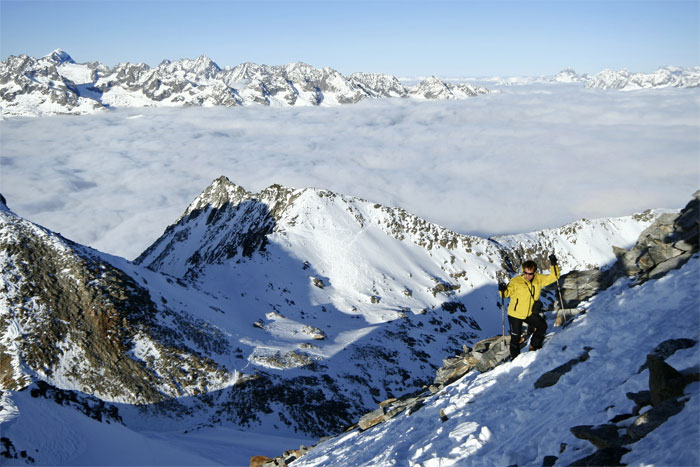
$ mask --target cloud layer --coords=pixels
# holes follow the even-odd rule
[[[460,101],[420,102],[397,99],[326,108],[266,108],[262,107],[159,109],[125,109],[96,115],[4,120],[0,124],[2,139],[0,189],[13,211],[79,242],[131,259],[151,244],[213,179],[223,174],[252,192],[274,183],[296,187],[318,187],[402,208],[419,216],[460,232],[482,235],[522,232],[561,225],[577,219],[624,215],[650,208],[682,208],[700,186],[700,91],[671,89],[625,93],[561,85],[532,85],[504,89],[499,93]]]

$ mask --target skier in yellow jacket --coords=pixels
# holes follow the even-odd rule
[[[542,303],[538,301],[541,290],[544,286],[554,283],[559,277],[560,273],[555,255],[550,255],[550,274],[541,274],[537,272],[537,264],[531,260],[525,261],[522,266],[523,274],[512,279],[508,284],[499,283],[499,291],[502,297],[509,297],[508,316],[510,331],[510,351],[511,359],[515,359],[520,354],[520,342],[522,330],[522,322],[526,323],[535,330],[531,340],[530,350],[536,350],[542,347],[547,327],[546,320],[538,313]]]

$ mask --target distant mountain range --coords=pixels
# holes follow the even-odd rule
[[[553,76],[521,77],[502,78],[502,77],[489,78],[482,81],[496,85],[522,85],[540,83],[553,83],[582,84],[585,88],[608,89],[627,91],[660,88],[687,88],[700,87],[700,67],[684,68],[668,66],[660,68],[652,73],[632,73],[626,70],[614,70],[606,69],[594,75],[580,74],[570,68],[565,69]]]
[[[232,106],[257,104],[272,106],[330,106],[356,103],[367,98],[462,99],[492,92],[487,88],[463,82],[453,82],[434,77],[427,78],[412,86],[405,86],[396,76],[373,73],[355,73],[347,77],[329,67],[319,69],[301,62],[278,66],[244,63],[231,68],[222,68],[204,54],[196,59],[166,60],[154,68],[144,64],[121,63],[111,68],[98,62],[76,63],[67,52],[59,50],[38,59],[26,55],[12,56],[0,63],[0,108],[3,117],[93,113],[107,108],[161,106]],[[591,88],[630,90],[659,87],[700,87],[700,67],[686,69],[667,67],[650,74],[606,70],[591,77],[567,69],[552,77],[496,79],[492,81],[497,85],[524,84],[535,82],[580,83]]]
[[[0,64],[0,100],[3,116],[38,115],[64,113],[76,114],[89,113],[110,107],[183,106],[230,106],[259,104],[273,106],[329,106],[355,103],[367,98],[461,99],[490,92],[486,88],[465,84],[446,83],[435,77],[428,78],[413,87],[405,87],[395,76],[370,73],[357,73],[346,77],[331,68],[318,69],[301,62],[280,66],[272,66],[244,63],[232,68],[223,69],[205,55],[193,60],[164,61],[154,69],[144,64],[123,63],[110,68],[98,62],[78,64],[65,51],[57,50],[47,56],[37,59],[26,55],[12,56]]]

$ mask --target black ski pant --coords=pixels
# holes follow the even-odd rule
[[[546,334],[547,326],[545,319],[540,314],[533,314],[524,319],[515,318],[509,315],[508,317],[511,337],[509,350],[510,350],[511,359],[515,359],[520,353],[520,342],[522,331],[522,326],[523,322],[527,323],[529,327],[534,328],[534,332],[531,341],[531,346],[535,349],[541,348]]]

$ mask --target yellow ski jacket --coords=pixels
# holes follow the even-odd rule
[[[524,275],[517,276],[510,281],[505,291],[502,295],[511,299],[508,308],[508,315],[520,319],[526,319],[532,312],[532,307],[535,301],[539,299],[542,287],[555,282],[560,276],[560,272],[558,266],[552,266],[550,269],[550,274],[541,274],[536,272],[532,281],[528,281]]]

